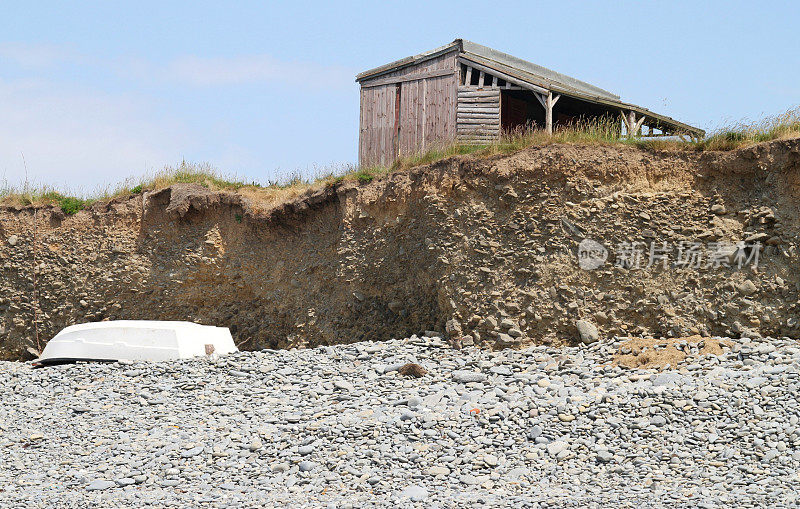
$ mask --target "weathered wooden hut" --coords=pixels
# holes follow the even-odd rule
[[[633,135],[703,137],[704,131],[639,106],[622,102],[619,96],[595,86],[490,48],[462,39],[457,39],[448,45],[414,56],[405,58],[358,74],[356,80],[360,85],[359,164],[364,165],[390,165],[397,157],[423,151],[435,144],[462,141],[488,143],[498,138],[502,132],[519,128],[541,128],[551,132],[555,126],[598,117],[621,117],[620,128]]]

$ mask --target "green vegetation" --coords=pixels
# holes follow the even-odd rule
[[[216,169],[207,163],[193,164],[182,161],[177,167],[166,167],[147,180],[139,183],[138,187],[143,191],[148,190],[160,189],[176,183],[191,183],[201,185],[210,189],[221,190],[234,190],[246,187],[261,187],[259,183],[249,183],[229,177],[220,175]]]
[[[66,215],[72,215],[83,209],[87,206],[91,204],[92,200],[83,199],[70,196],[66,196],[56,193],[54,199],[61,209]]]
[[[386,169],[382,167],[371,167],[367,168],[362,168],[357,171],[353,172],[350,176],[354,179],[363,184],[369,183],[382,173],[386,173]],[[345,174],[344,178],[346,179],[349,176]]]
[[[111,191],[105,189],[89,198],[68,196],[49,187],[33,188],[27,184],[20,190],[4,184],[0,186],[0,205],[58,205],[65,214],[72,215],[89,206],[95,201],[130,195],[164,188],[176,183],[191,183],[200,185],[212,190],[234,190],[248,197],[265,209],[274,203],[294,198],[308,190],[347,181],[368,184],[378,177],[391,172],[436,162],[453,156],[466,155],[481,157],[514,152],[530,147],[558,144],[602,145],[625,144],[647,149],[679,151],[732,150],[767,141],[800,137],[800,106],[777,116],[768,117],[756,122],[742,122],[716,130],[703,139],[694,141],[659,138],[629,138],[621,134],[619,119],[609,118],[583,122],[559,128],[552,135],[540,130],[530,130],[507,133],[492,144],[458,143],[432,147],[423,152],[399,159],[390,167],[375,166],[362,168],[350,166],[317,170],[317,177],[309,178],[295,172],[282,179],[268,181],[264,184],[246,181],[221,174],[209,164],[194,164],[183,161],[175,167],[167,167],[153,175],[133,182],[127,181]]]
[[[697,150],[732,150],[757,143],[775,140],[792,138],[800,136],[800,106],[778,115],[767,117],[759,121],[753,122],[743,122],[730,126],[723,127],[710,135],[694,144]]]
[[[4,184],[0,189],[0,204],[14,204],[23,206],[45,204],[57,205],[66,215],[72,215],[92,204],[97,199],[90,199],[68,196],[49,188],[32,189],[26,185],[21,191],[16,191]]]

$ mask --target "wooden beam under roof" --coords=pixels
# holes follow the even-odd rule
[[[547,93],[546,89],[542,88],[496,70],[471,61],[461,57],[459,57],[459,62],[477,70],[481,71],[482,74],[487,73],[497,77],[503,79],[507,82],[538,93]]]

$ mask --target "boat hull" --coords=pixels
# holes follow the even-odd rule
[[[80,324],[67,327],[48,342],[40,358],[33,362],[37,365],[56,364],[77,361],[108,361],[131,360],[164,361],[189,358],[214,354],[221,355],[238,351],[227,328],[201,325],[189,322],[171,321],[135,321],[121,320]]]

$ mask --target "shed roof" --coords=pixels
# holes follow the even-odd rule
[[[488,47],[466,40],[461,39],[461,51],[464,57],[471,59],[477,57],[478,63],[486,63],[493,62],[500,65],[500,71],[516,71],[530,83],[555,91],[562,91],[567,93],[571,91],[593,96],[619,101],[619,96],[603,89],[577,79]]]
[[[528,84],[532,90],[540,91],[544,89],[596,104],[633,111],[647,118],[649,124],[661,129],[668,128],[702,137],[706,134],[703,130],[678,121],[670,117],[653,112],[643,107],[621,101],[620,96],[601,88],[494,49],[463,39],[456,39],[450,44],[413,56],[404,58],[358,74],[355,81],[362,82],[408,66],[415,65],[457,49],[461,60],[474,63],[500,72],[518,80],[523,84]]]

